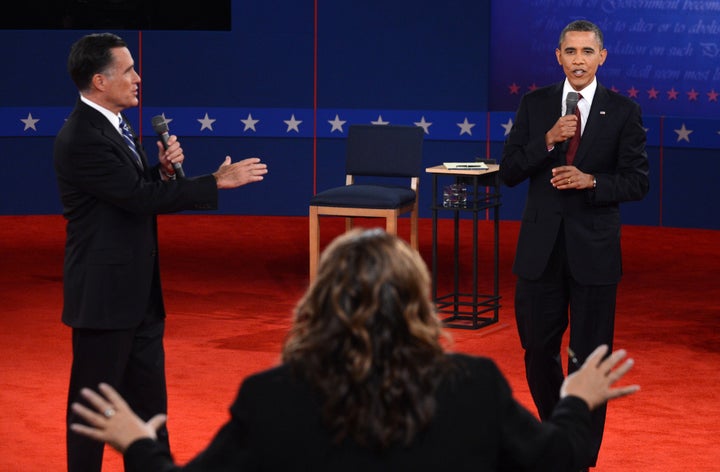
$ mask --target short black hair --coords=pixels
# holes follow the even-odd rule
[[[591,22],[586,20],[577,20],[568,24],[562,31],[559,38],[558,48],[560,48],[567,32],[594,32],[600,45],[600,50],[604,49],[604,38],[602,32],[598,26]]]
[[[90,86],[93,76],[97,73],[105,71],[114,59],[111,50],[117,48],[127,47],[126,42],[120,37],[111,33],[93,33],[85,36],[76,41],[71,48],[67,64],[68,71],[72,80],[80,91],[87,90]]]

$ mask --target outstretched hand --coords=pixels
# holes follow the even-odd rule
[[[214,174],[219,189],[235,188],[246,184],[263,180],[264,176],[268,172],[266,164],[262,163],[259,158],[249,158],[233,163],[232,164],[230,156],[226,156],[225,160]]]
[[[135,441],[142,438],[157,439],[157,430],[166,422],[166,415],[162,414],[156,415],[147,422],[143,422],[133,411],[117,391],[107,384],[101,383],[98,388],[102,395],[88,388],[81,389],[81,394],[90,404],[94,410],[79,403],[72,403],[72,411],[83,418],[88,424],[73,423],[69,426],[72,431],[102,442],[106,442],[122,454]]]
[[[627,355],[626,350],[617,350],[607,357],[603,359],[608,350],[608,345],[600,345],[588,357],[580,369],[567,377],[563,383],[560,393],[561,398],[570,395],[576,396],[585,400],[591,410],[592,410],[610,400],[635,393],[641,388],[637,385],[632,385],[620,387],[611,387],[619,380],[633,367],[634,361],[630,358],[619,364]]]

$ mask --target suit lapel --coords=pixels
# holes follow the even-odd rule
[[[78,99],[77,103],[78,111],[89,120],[92,125],[98,129],[100,133],[121,149],[124,154],[133,167],[143,174],[144,170],[139,167],[136,159],[117,129],[115,129],[109,121],[99,112]],[[147,161],[144,151],[135,139],[137,148],[146,170],[148,168]]]
[[[134,155],[126,143],[116,130],[112,129],[110,126],[109,129],[103,129],[103,133],[107,137],[121,148],[124,154],[128,160],[136,169],[141,170]],[[142,152],[141,155],[142,158]]]
[[[544,115],[548,117],[547,129],[549,130],[556,122],[562,113],[562,104],[564,99],[562,95],[563,87],[563,82],[559,82],[549,89],[549,92],[546,98],[545,106],[547,110],[555,110],[552,114],[548,113]]]
[[[607,117],[606,112],[609,99],[609,95],[606,88],[598,84],[585,128],[574,161],[576,166],[583,160],[593,146],[593,142],[599,131],[603,126],[603,122]]]

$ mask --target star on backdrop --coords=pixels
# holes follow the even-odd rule
[[[472,136],[472,128],[476,125],[473,123],[469,123],[467,117],[465,117],[463,122],[461,123],[456,123],[456,124],[461,130],[459,134],[462,135],[466,133],[471,136]]]
[[[389,122],[383,121],[382,115],[378,115],[378,119],[375,121],[371,121],[371,124],[376,125],[387,125],[391,123]]]
[[[687,141],[689,143],[690,141],[689,136],[693,131],[686,128],[685,123],[682,123],[682,125],[680,129],[674,129],[675,133],[678,135],[677,142],[679,142],[683,140]]]
[[[201,126],[200,131],[207,129],[213,131],[213,129],[212,124],[217,120],[215,119],[210,119],[207,112],[205,115],[203,119],[198,119],[197,121],[201,123]]]
[[[295,116],[296,115],[292,114],[290,120],[283,120],[285,124],[286,122],[287,128],[286,132],[290,132],[292,130],[299,133],[299,129],[298,127],[302,122],[302,120],[296,120]]]
[[[429,134],[429,127],[433,124],[430,122],[426,122],[424,116],[422,116],[420,122],[414,122],[415,125],[424,129],[424,134]]]
[[[33,118],[31,113],[28,113],[28,114],[27,118],[23,119],[19,119],[25,124],[23,131],[30,129],[37,131],[35,124],[39,121],[41,121],[39,119],[35,119]]]
[[[328,123],[331,124],[331,128],[330,132],[339,131],[343,134],[343,125],[348,121],[344,120],[340,120],[339,116],[340,115],[336,114],[334,120],[328,120]]]
[[[245,125],[243,129],[243,132],[250,130],[251,130],[256,133],[256,130],[255,125],[261,120],[255,119],[254,120],[250,112],[248,115],[246,119],[241,119],[240,121]]]
[[[513,125],[513,121],[512,118],[510,118],[507,123],[504,123],[500,125],[504,128],[504,136],[508,136],[511,130]]]

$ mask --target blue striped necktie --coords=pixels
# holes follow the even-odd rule
[[[132,152],[136,159],[136,161],[140,168],[143,168],[142,161],[138,152],[131,132],[126,122],[120,116],[120,128],[122,136],[124,140]]]

